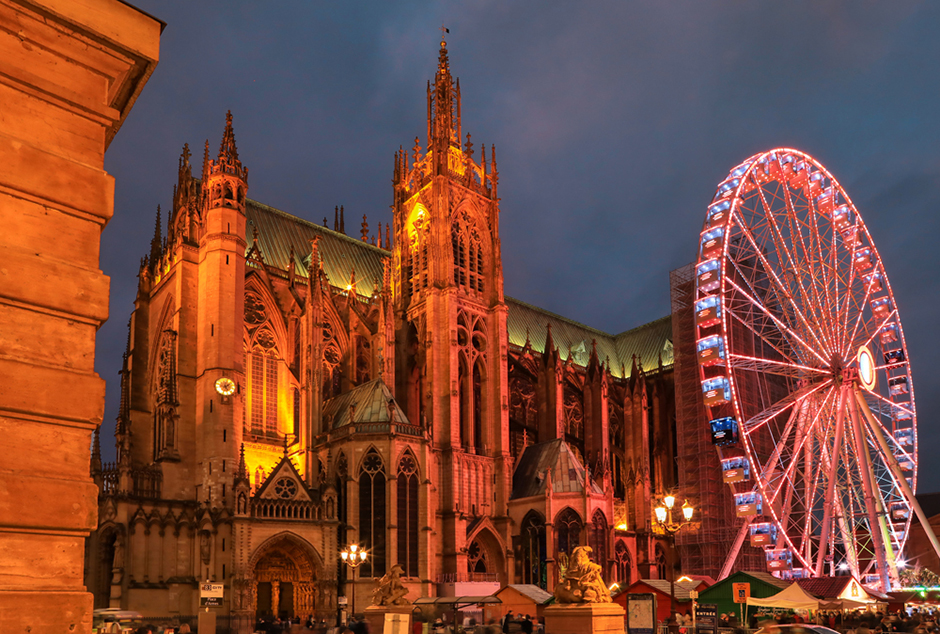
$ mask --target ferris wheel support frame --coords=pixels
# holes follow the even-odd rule
[[[901,469],[882,432],[880,425],[875,419],[859,388],[855,385],[854,390],[855,399],[876,441],[887,460],[890,471],[912,506],[936,554],[940,557],[940,543],[926,515],[923,511]]]
[[[829,539],[835,496],[835,478],[838,465],[837,460],[831,460],[829,466],[829,477],[827,485],[827,494],[826,499],[831,501],[825,507],[820,540],[827,540],[819,545],[815,573],[817,577],[822,575],[826,555],[830,546]],[[842,447],[844,428],[844,421],[845,391],[840,391],[838,408],[836,412],[836,423],[834,447]]]
[[[881,579],[883,589],[891,589],[893,581],[897,581],[897,570],[884,520],[884,511],[880,503],[880,495],[876,499],[873,469],[866,439],[863,432],[856,399],[849,398],[848,405],[852,427],[852,439],[857,460],[861,462],[859,470],[861,476],[869,533],[874,545],[878,574]],[[852,389],[848,380],[843,383],[842,390]]]

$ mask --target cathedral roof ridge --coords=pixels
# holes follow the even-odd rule
[[[327,235],[345,240],[351,244],[361,247],[365,247],[384,256],[388,256],[389,251],[382,248],[363,241],[359,238],[353,237],[304,218],[297,216],[285,211],[250,198],[246,198],[246,206],[250,205],[267,212],[276,214],[282,216],[286,219],[300,223]]]
[[[551,317],[568,323],[577,327],[585,329],[592,332],[606,337],[613,338],[612,334],[585,324],[543,308],[513,297],[506,296],[504,300],[508,303],[511,302],[527,308],[532,309]]]
[[[664,316],[628,329],[613,335],[614,338],[618,338],[632,334],[659,324],[668,320],[671,322],[672,317],[671,313]]]

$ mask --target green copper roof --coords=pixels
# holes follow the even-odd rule
[[[344,289],[350,282],[354,270],[358,295],[367,297],[380,287],[383,276],[383,258],[390,257],[390,252],[380,248],[249,199],[246,204],[246,242],[251,250],[256,228],[258,248],[265,263],[282,271],[288,270],[291,249],[293,249],[296,274],[301,277],[307,276],[311,238],[320,235],[319,250],[323,268],[331,286]],[[598,358],[601,363],[609,362],[611,372],[618,377],[629,376],[634,355],[646,370],[656,369],[661,357],[664,368],[673,365],[671,320],[668,316],[616,335],[612,335],[518,300],[506,297],[508,310],[507,327],[510,346],[524,347],[528,335],[533,351],[544,352],[548,324],[551,324],[553,339],[563,361],[567,359],[570,348],[573,364],[587,366],[592,348],[592,342],[596,342]]]
[[[634,355],[646,370],[655,369],[661,357],[664,368],[674,363],[672,342],[671,315],[616,335],[612,335],[520,301],[506,297],[508,309],[507,327],[510,345],[524,347],[528,335],[533,351],[544,353],[548,324],[551,324],[552,337],[562,360],[567,360],[570,348],[573,363],[583,366],[587,365],[591,354],[592,342],[596,342],[598,359],[602,363],[609,361],[611,373],[618,377],[630,375]]]
[[[247,224],[246,229],[248,249],[252,246],[254,228],[258,229],[258,246],[265,263],[278,269],[287,270],[289,264],[291,247],[294,252],[294,262],[298,276],[306,276],[311,246],[309,241],[315,236],[320,236],[319,249],[322,265],[330,284],[338,288],[345,288],[350,282],[353,270],[355,270],[357,293],[368,298],[381,285],[383,274],[382,258],[391,256],[389,252],[338,232],[307,221],[249,199],[246,205]]]

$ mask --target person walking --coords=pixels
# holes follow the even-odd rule
[[[521,624],[523,634],[532,634],[534,627],[530,615],[526,614]]]
[[[508,634],[510,631],[510,626],[512,622],[513,618],[513,610],[508,610],[503,619],[502,626],[502,630],[503,634]]]

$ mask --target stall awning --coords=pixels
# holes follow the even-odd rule
[[[794,609],[810,609],[815,610],[820,608],[820,601],[801,588],[797,583],[794,583],[772,596],[761,599],[752,597],[747,599],[747,605],[752,606]]]
[[[440,605],[457,606],[483,604],[498,604],[503,602],[498,597],[491,595],[486,596],[470,596],[448,597],[424,597],[416,599],[413,604],[418,606],[423,605]]]

